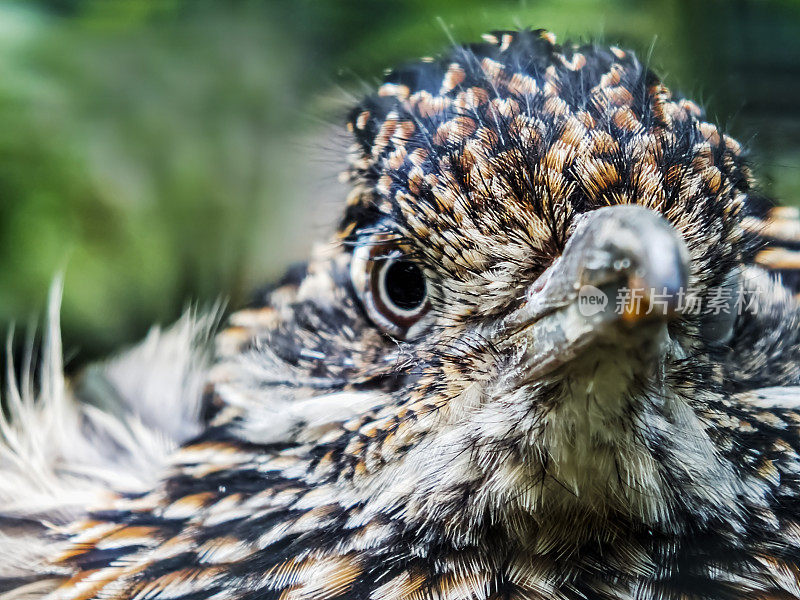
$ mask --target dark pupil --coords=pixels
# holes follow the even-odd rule
[[[426,289],[424,277],[421,271],[413,262],[405,260],[397,260],[388,266],[385,276],[385,291],[389,299],[400,309],[409,310],[419,307],[425,299]]]

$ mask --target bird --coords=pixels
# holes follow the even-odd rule
[[[795,209],[779,206],[759,189],[746,148],[706,118],[698,103],[675,95],[631,50],[588,42],[559,42],[545,29],[521,29],[488,33],[480,43],[453,46],[440,55],[397,67],[345,119],[350,145],[344,177],[350,188],[333,235],[317,244],[309,257],[219,326],[218,311],[188,313],[169,329],[154,329],[142,344],[67,381],[62,374],[57,285],[53,287],[38,384],[10,377],[0,435],[0,598],[65,600],[573,600],[800,599],[800,310],[798,303],[800,220]]]

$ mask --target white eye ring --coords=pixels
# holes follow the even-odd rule
[[[376,234],[356,248],[353,253],[350,270],[352,283],[370,319],[385,332],[399,339],[410,339],[420,334],[424,329],[427,322],[424,318],[430,311],[429,284],[421,269],[417,264],[403,256],[388,234]]]

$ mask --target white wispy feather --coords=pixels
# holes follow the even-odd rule
[[[75,386],[64,378],[59,318],[62,285],[60,278],[52,285],[36,386],[34,380],[32,350],[24,356],[20,381],[15,375],[9,335],[7,383],[3,399],[8,415],[0,414],[0,517],[4,522],[0,546],[0,600],[40,595],[39,583],[4,591],[3,579],[21,581],[60,572],[47,564],[45,555],[52,555],[55,541],[44,537],[78,517],[111,491],[143,491],[152,486],[175,447],[199,431],[199,408],[210,355],[207,347],[220,313],[218,306],[203,316],[190,309],[168,329],[153,328],[141,344],[109,361],[90,367]]]

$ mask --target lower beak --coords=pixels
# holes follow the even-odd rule
[[[596,210],[580,216],[560,258],[529,288],[524,305],[505,320],[502,327],[505,339],[525,342],[530,377],[539,376],[571,360],[601,340],[625,340],[655,330],[644,324],[667,322],[678,314],[686,296],[689,258],[685,243],[665,219],[652,210],[632,205],[617,205]]]

